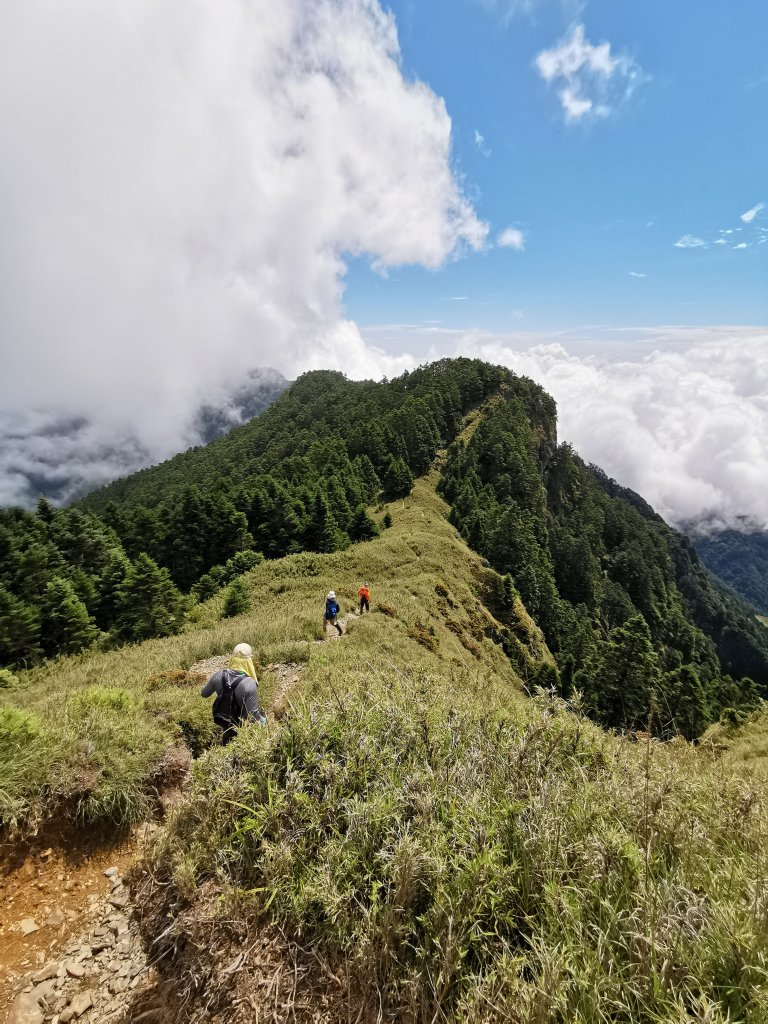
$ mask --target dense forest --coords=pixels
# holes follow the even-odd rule
[[[710,570],[763,614],[768,616],[768,531],[753,529],[743,531],[730,529],[711,533],[702,533],[693,528],[688,534],[701,560]]]
[[[744,603],[717,587],[688,540],[668,527],[640,497],[622,488],[557,441],[555,403],[539,386],[504,369],[474,360],[444,360],[383,383],[347,381],[339,372],[319,371],[302,375],[263,415],[208,444],[98,490],[69,509],[57,509],[42,499],[35,512],[7,509],[0,512],[0,663],[14,668],[97,644],[106,646],[175,632],[196,602],[229,585],[231,609],[237,607],[236,579],[260,560],[305,550],[327,553],[376,535],[382,524],[371,510],[378,501],[406,497],[416,477],[432,466],[439,450],[448,449],[440,485],[457,529],[500,575],[496,603],[500,620],[518,593],[541,627],[557,662],[531,682],[582,700],[589,713],[605,725],[635,729],[650,720],[656,733],[694,736],[727,709],[751,708],[768,686],[768,633]],[[497,640],[514,661],[516,653],[512,619]],[[465,429],[467,413],[481,410]]]

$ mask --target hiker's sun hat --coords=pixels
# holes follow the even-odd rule
[[[234,647],[233,652],[234,657],[240,656],[246,658],[251,658],[253,653],[250,645],[246,643],[239,643]]]

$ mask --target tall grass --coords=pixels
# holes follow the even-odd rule
[[[230,899],[226,912],[275,920],[301,943],[346,966],[359,999],[397,1021],[643,1022],[740,1021],[758,1024],[768,1019],[768,895],[764,883],[765,809],[761,787],[746,774],[685,743],[636,743],[609,736],[548,697],[523,703],[468,672],[393,671],[376,658],[343,683],[334,672],[278,732],[245,731],[233,751],[214,752],[197,765],[193,788],[154,854],[154,867],[188,899],[211,877]]]

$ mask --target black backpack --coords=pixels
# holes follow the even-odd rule
[[[244,676],[225,668],[222,672],[222,692],[217,696],[212,709],[214,722],[226,731],[236,727],[242,722],[242,707],[235,694],[240,681]]]

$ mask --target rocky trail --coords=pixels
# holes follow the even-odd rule
[[[135,859],[151,825],[119,844],[104,844],[91,849],[30,850],[20,866],[13,867],[0,883],[4,910],[0,938],[0,1019],[7,1024],[67,1024],[71,1021],[104,1024],[137,1018],[125,1014],[138,988],[151,980],[151,970],[136,928],[130,918],[129,896],[123,881],[123,873]]]
[[[0,922],[0,1024],[127,1024],[132,1023],[161,1024],[171,1018],[164,992],[140,939],[137,926],[132,919],[129,894],[123,880],[156,825],[148,824],[120,843],[109,837],[85,842],[59,835],[56,845],[25,847],[25,856],[16,851],[4,851],[5,874],[0,879],[0,901],[4,910]],[[268,718],[277,722],[286,712],[291,695],[299,683],[304,665],[295,662],[266,664],[261,672],[275,677],[266,708]],[[196,662],[188,671],[191,677],[204,678],[226,666],[227,655]],[[160,799],[161,807],[174,802]]]

